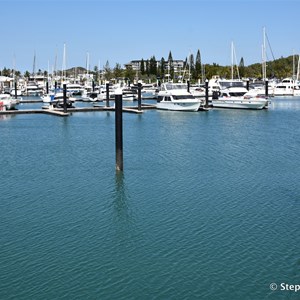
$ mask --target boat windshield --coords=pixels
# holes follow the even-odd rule
[[[183,89],[187,90],[187,85],[183,84],[173,84],[169,83],[171,84],[166,84],[165,86],[166,90],[170,90]]]
[[[229,95],[232,96],[236,97],[240,97],[244,96],[245,92],[229,92]]]
[[[190,99],[194,99],[196,98],[192,95],[173,95],[173,99],[176,100],[185,100]]]
[[[244,86],[242,81],[219,81],[220,84],[222,88],[238,87],[242,87]]]

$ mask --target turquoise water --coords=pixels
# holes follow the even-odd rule
[[[300,203],[300,99],[274,99],[269,109],[260,111],[221,110],[193,113],[158,111],[146,111],[143,115],[123,114],[124,144],[124,174],[115,174],[114,112],[75,113],[67,118],[44,115],[19,115],[0,119],[1,145],[0,176],[0,225],[0,299],[300,299],[300,292],[280,291],[280,283],[300,284],[299,221]],[[270,291],[270,283],[278,284],[278,290]],[[20,108],[30,108],[29,104]]]

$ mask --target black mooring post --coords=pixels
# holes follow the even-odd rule
[[[206,79],[205,82],[205,107],[208,108],[208,97],[209,99],[208,90],[209,90],[208,87],[208,79]]]
[[[67,113],[67,93],[66,84],[63,84],[63,103],[64,113]]]
[[[15,99],[17,99],[17,82],[14,83]]]
[[[50,82],[46,81],[46,94],[49,94],[49,83]]]
[[[92,90],[94,93],[95,89],[95,83],[96,82],[92,81]]]
[[[141,111],[141,94],[142,84],[140,83],[138,83],[138,110]]]
[[[57,90],[57,81],[55,81],[55,94]]]
[[[246,84],[246,88],[249,92],[249,79],[248,78]]]
[[[109,104],[109,84],[107,81],[106,86],[106,107],[107,107],[111,106]]]
[[[188,79],[187,84],[187,91],[189,94],[190,90],[190,81]]]
[[[266,79],[265,82],[265,97],[268,98],[268,79]]]
[[[116,149],[116,170],[119,171],[123,171],[123,136],[122,107],[122,92],[121,90],[117,90],[115,94],[115,129]]]

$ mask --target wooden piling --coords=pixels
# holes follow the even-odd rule
[[[142,84],[140,83],[138,83],[138,110],[141,111],[141,94]]]
[[[265,82],[265,97],[268,98],[268,79],[266,79]]]
[[[66,84],[63,84],[63,103],[64,113],[67,113],[67,93]]]
[[[209,92],[208,83],[208,79],[206,79],[205,82],[205,107],[208,108],[208,97],[209,99],[208,90]]]
[[[109,104],[109,82],[106,82],[106,107],[107,107],[111,106]]]
[[[122,90],[118,89],[115,94],[115,129],[116,149],[116,171],[123,171],[123,135],[122,106]]]
[[[17,99],[17,82],[15,81],[14,85],[15,99]]]

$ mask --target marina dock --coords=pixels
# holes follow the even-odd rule
[[[67,112],[64,112],[63,108],[58,108],[50,109],[46,106],[44,106],[40,109],[24,109],[12,110],[0,111],[0,115],[7,115],[30,114],[48,114],[58,116],[69,116],[71,112],[72,113],[81,112],[111,111],[115,111],[115,106],[109,107],[108,107],[100,105],[95,105],[91,107],[75,107],[69,108],[68,107]],[[129,113],[142,114],[144,110],[155,109],[156,109],[156,105],[143,104],[141,108],[143,109],[139,110],[138,111],[138,107],[134,106],[129,106],[123,107],[123,112]]]

